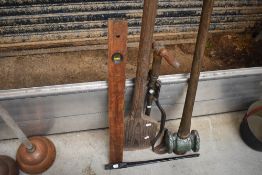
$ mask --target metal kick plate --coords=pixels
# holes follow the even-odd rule
[[[107,81],[60,85],[8,90],[0,90],[0,104],[8,110],[18,124],[27,135],[43,135],[93,129],[104,128],[108,126],[107,121]],[[250,68],[226,70],[218,71],[202,72],[200,78],[193,115],[196,116],[220,113],[242,110],[246,110],[251,103],[262,98],[262,66],[255,68]],[[160,94],[160,100],[167,113],[167,119],[173,119],[180,118],[182,113],[187,86],[187,81],[190,74],[171,75],[161,76],[162,86]],[[125,95],[126,113],[130,110],[133,85],[133,80],[127,80]],[[16,137],[0,118],[0,140],[14,138]],[[153,107],[152,116],[156,119],[160,120],[160,114],[157,109]]]

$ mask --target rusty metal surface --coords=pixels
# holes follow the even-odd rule
[[[34,43],[34,47],[46,48],[63,46],[63,42],[66,42],[77,39],[89,39],[98,43],[105,39],[107,35],[107,19],[112,18],[127,18],[129,26],[129,38],[140,34],[140,28],[142,12],[142,0],[129,1],[115,0],[36,0],[0,0],[0,50],[7,49],[7,50],[14,49],[11,44],[25,45],[19,49],[27,48],[24,43]],[[210,30],[215,31],[229,31],[233,30],[242,31],[248,28],[252,28],[257,23],[262,22],[262,1],[258,0],[216,0],[212,17]],[[189,0],[185,1],[177,0],[160,0],[155,30],[156,34],[160,34],[167,33],[167,35],[161,39],[169,38],[169,33],[181,33],[181,35],[192,32],[197,32],[200,16],[202,4],[202,0]],[[47,46],[49,42],[54,42],[59,41],[55,46]],[[80,45],[89,45],[91,42],[85,42]],[[39,44],[44,41],[47,42],[46,44]],[[71,45],[74,46],[74,41]]]

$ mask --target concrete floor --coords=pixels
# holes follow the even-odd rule
[[[245,112],[236,112],[223,114],[193,118],[192,125],[192,129],[196,129],[200,132],[201,142],[200,157],[196,158],[179,160],[142,166],[119,170],[105,171],[104,166],[108,161],[108,130],[100,130],[63,134],[48,136],[56,145],[57,153],[57,157],[54,165],[43,175],[118,175],[122,174],[127,175],[165,175],[174,174],[193,175],[211,175],[244,175],[248,174],[257,175],[262,175],[262,153],[252,150],[243,143],[239,135],[239,125]],[[144,160],[162,157],[173,156],[172,155],[157,156],[149,149],[140,151],[128,151],[124,152],[124,161],[129,161]],[[7,140],[0,142],[0,153],[14,157],[19,144],[18,140]],[[167,127],[177,129],[179,124],[179,120],[167,122]],[[21,172],[21,175],[25,174]]]

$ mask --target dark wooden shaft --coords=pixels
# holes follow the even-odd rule
[[[152,67],[151,71],[151,75],[155,77],[159,77],[161,64],[162,60],[162,56],[161,58],[157,53],[154,52]]]
[[[153,35],[155,23],[156,11],[157,13],[158,0],[144,0],[143,16],[142,21],[141,33],[140,38],[139,49],[137,65],[137,70],[136,74],[135,87],[133,98],[133,104],[131,113],[131,117],[138,118],[142,118],[145,97],[146,85],[147,77],[149,69],[150,60],[151,48],[152,50]]]
[[[208,32],[213,6],[214,0],[204,0],[202,10],[200,23],[194,55],[193,60],[190,77],[187,92],[184,108],[182,117],[180,125],[178,132],[179,137],[181,138],[185,138],[189,136],[190,132],[192,114],[194,105],[195,99],[201,68],[201,59],[203,58],[205,49]]]
[[[109,155],[110,163],[117,163],[122,162],[123,158],[124,136],[124,104],[125,82],[125,68],[127,57],[127,38],[128,28],[127,21],[119,20],[109,20],[108,23],[108,82],[109,86],[108,93],[108,103],[109,129],[110,151]],[[116,53],[120,53],[123,57],[122,56],[123,60],[119,62],[113,61],[113,57]]]

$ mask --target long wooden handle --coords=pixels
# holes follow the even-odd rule
[[[185,138],[189,136],[190,132],[192,114],[195,100],[196,94],[199,78],[201,67],[201,61],[204,55],[205,47],[207,39],[208,31],[208,30],[210,23],[213,6],[214,0],[204,0],[202,10],[200,23],[195,50],[191,71],[188,87],[187,92],[183,113],[180,125],[178,132],[179,137],[181,138]]]
[[[131,116],[135,118],[141,118],[143,114],[143,110],[145,97],[146,85],[147,77],[149,69],[151,51],[153,39],[153,35],[155,23],[155,19],[157,10],[158,0],[144,0],[143,16],[142,21],[141,33],[140,37],[139,50],[137,64],[137,68],[135,84],[135,88],[133,98],[133,102],[132,107]]]
[[[123,158],[124,136],[124,103],[125,81],[125,68],[127,57],[126,52],[127,54],[127,40],[128,26],[126,21],[120,20],[109,20],[108,23],[108,83],[109,87],[108,92],[108,114],[109,118],[110,152],[110,163],[117,163],[122,162]]]

